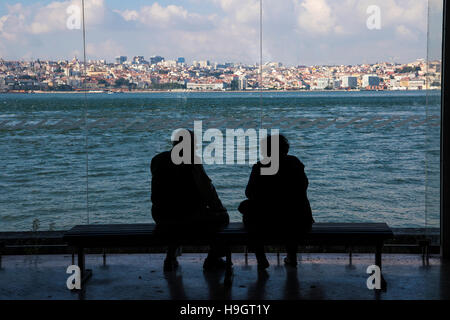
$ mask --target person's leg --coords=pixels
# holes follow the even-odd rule
[[[155,233],[160,237],[164,239],[170,239],[170,244],[167,249],[166,256],[164,263],[164,272],[176,270],[178,263],[176,258],[177,256],[177,250],[179,245],[173,243],[177,243],[177,236],[179,235],[178,228],[179,228],[177,222],[172,220],[165,220],[163,221],[159,221],[156,226]]]
[[[216,240],[215,234],[220,231],[228,225],[229,221],[228,214],[220,212],[212,212],[208,210],[197,222],[197,225],[202,226],[200,232],[205,233],[205,236],[211,239],[209,252],[207,258],[205,259],[204,266],[205,269],[218,269],[226,267],[227,265],[226,261],[222,258],[228,255],[230,249],[227,245]]]
[[[244,214],[243,219],[244,225],[249,235],[248,251],[256,253],[255,254],[257,261],[258,265],[258,269],[264,269],[268,268],[270,264],[267,259],[265,254],[264,247],[260,238],[264,231],[264,227],[259,220],[254,218],[254,215],[250,214]]]
[[[172,271],[178,267],[178,262],[176,258],[177,257],[177,253],[178,245],[169,245],[167,252],[166,257],[164,261],[164,271]]]
[[[258,269],[265,269],[269,267],[270,265],[267,259],[265,254],[264,245],[260,244],[255,244],[257,245],[252,245],[257,261],[258,267]]]
[[[284,261],[286,265],[295,266],[297,265],[297,251],[298,247],[297,243],[291,242],[290,242],[286,244],[286,248],[287,256]]]
[[[208,270],[225,268],[227,266],[226,262],[222,257],[226,256],[226,252],[227,248],[224,246],[217,243],[211,243],[207,258],[205,260],[203,265],[204,269]]]
[[[226,244],[214,239],[215,238],[214,234],[222,229],[220,226],[214,225],[208,230],[214,230],[207,236],[211,238],[211,240],[209,247],[208,257],[205,259],[204,266],[205,269],[219,269],[227,267],[227,262],[222,258],[225,257],[229,254],[230,248]],[[227,261],[230,263],[232,261]]]
[[[166,256],[166,259],[176,259],[176,257],[178,246],[176,245],[169,245],[168,248]]]

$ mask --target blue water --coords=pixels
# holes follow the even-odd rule
[[[225,128],[280,128],[290,141],[291,153],[299,157],[305,165],[310,184],[309,195],[315,219],[319,222],[385,222],[394,227],[439,227],[439,130],[440,95],[436,92],[368,92],[276,93],[264,92],[261,98],[259,93],[184,93],[88,94],[86,104],[82,94],[34,94],[24,95],[0,94],[0,231],[31,230],[33,223],[39,222],[39,230],[66,229],[80,223],[118,223],[151,222],[150,180],[149,162],[154,155],[170,148],[170,136],[173,130],[181,126],[193,126],[193,120],[203,120],[203,129],[217,127],[225,132]],[[244,199],[244,191],[251,168],[247,165],[224,165],[204,165],[233,221],[240,221],[237,205]],[[81,122],[71,128],[55,125],[63,119]],[[418,117],[413,122],[400,123],[412,116]],[[310,122],[322,118],[336,122]],[[87,130],[84,126],[85,116],[90,126]],[[428,116],[432,120],[427,123],[420,122]],[[391,123],[382,122],[397,116]],[[87,162],[89,175],[86,182],[86,166]],[[344,126],[354,118],[354,123]]]

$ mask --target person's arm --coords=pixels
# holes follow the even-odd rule
[[[164,164],[160,156],[157,156],[152,159],[150,167],[151,175],[151,199],[153,204],[161,204],[167,196],[167,182],[168,184],[167,178],[165,175],[165,171]]]
[[[161,221],[161,211],[157,209],[160,204],[161,206],[161,201],[162,201],[161,197],[163,196],[164,191],[162,190],[161,179],[158,168],[157,161],[153,158],[150,165],[151,177],[151,200],[153,205],[152,208],[152,216],[155,222],[158,223]]]
[[[151,199],[152,203],[156,203],[154,202],[157,201],[158,197],[158,182],[157,184],[158,177],[156,173],[155,162],[153,158],[150,165],[151,179]]]
[[[304,166],[302,165],[300,169],[299,167],[300,175],[300,180],[299,178],[300,184],[300,189],[304,192],[306,192],[309,184],[309,181],[304,170]]]
[[[256,165],[253,165],[248,184],[245,191],[245,194],[249,200],[254,199],[256,198],[258,181],[258,177],[260,174],[260,166],[257,165],[259,164],[254,164]]]
[[[308,187],[309,183],[308,179],[305,172],[303,163],[296,157],[291,157],[291,158],[293,162],[291,162],[293,166],[293,178],[295,182],[295,185],[296,193],[301,193],[301,194],[305,193]]]
[[[222,211],[227,212],[227,210],[223,205],[221,201],[213,184],[210,181],[210,196],[208,206],[212,209],[216,211]]]
[[[304,168],[305,168],[303,164],[300,160],[296,159],[298,160],[297,170],[299,185],[298,183],[298,188],[297,192],[304,200],[303,214],[305,218],[308,223],[310,222],[313,223],[315,222],[313,217],[311,207],[308,198],[307,194],[307,190],[309,183],[309,181],[306,175]]]
[[[195,182],[200,193],[207,206],[211,209],[215,211],[227,211],[223,205],[211,180],[206,173],[202,165],[193,165],[193,174]]]

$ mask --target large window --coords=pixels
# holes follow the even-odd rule
[[[45,0],[35,3],[7,0],[0,3],[0,186],[0,231],[67,229],[79,223],[128,223],[151,222],[150,161],[158,153],[170,149],[172,131],[181,127],[194,129],[194,121],[201,122],[203,130],[218,129],[224,136],[223,162],[204,165],[233,221],[242,220],[237,208],[245,196],[244,192],[251,169],[247,151],[245,164],[226,160],[226,129],[255,130],[257,135],[264,129],[278,129],[289,139],[292,154],[298,156],[304,164],[310,184],[308,193],[315,218],[317,222],[386,222],[393,228],[420,228],[425,232],[433,232],[439,225],[439,139],[442,3],[436,0],[354,1],[299,0],[295,1],[254,0],[226,1],[103,1],[85,0],[85,42],[83,38],[82,1]],[[207,137],[201,136],[205,149],[209,143]],[[253,137],[245,142],[247,150]]]

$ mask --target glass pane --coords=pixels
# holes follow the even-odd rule
[[[85,196],[86,192],[85,167],[86,167],[85,138],[81,125],[84,117],[83,97],[72,92],[80,88],[81,78],[81,66],[79,60],[82,50],[79,7],[70,5],[64,1],[23,3],[8,0],[0,2],[0,168],[0,231],[43,231],[69,228],[84,221],[86,206]]]
[[[426,91],[427,53],[427,1],[289,1],[283,2],[266,0],[264,4],[264,88],[278,91],[264,96],[264,125],[281,128],[291,142],[291,152],[304,162],[310,183],[308,194],[317,222],[385,222],[392,227],[425,229],[427,219],[425,202],[426,158],[430,156],[426,139],[435,136],[436,127],[431,133],[426,122],[427,110],[438,110],[438,97]],[[435,198],[429,201],[436,204]],[[428,164],[434,163],[430,158]]]
[[[436,228],[439,224],[439,92],[434,89],[439,87],[442,3],[433,0],[385,2],[381,1],[263,1],[263,47],[260,53],[260,1],[250,0],[237,2],[182,3],[176,1],[172,4],[86,1],[87,40],[87,99],[81,94],[0,94],[0,148],[5,169],[0,180],[6,191],[0,195],[0,231],[27,230],[40,224],[39,230],[68,228],[78,223],[151,222],[150,179],[149,163],[153,156],[170,148],[170,137],[174,129],[181,127],[193,128],[195,120],[203,120],[203,131],[216,127],[224,134],[230,128],[279,129],[290,139],[291,152],[304,162],[310,182],[309,195],[317,221],[383,221],[394,227]],[[23,7],[13,0],[0,3],[0,91],[22,90],[47,91],[82,90],[83,60],[82,35],[66,4],[48,6],[48,1]],[[237,207],[243,197],[251,166],[234,164],[204,165],[234,222],[241,220]],[[259,64],[263,56],[263,80],[260,84]],[[85,154],[86,142],[89,147],[89,164]],[[86,186],[86,167],[89,171],[89,182]],[[90,124],[87,132],[84,124],[86,118]],[[86,204],[87,185],[89,200]]]
[[[224,3],[176,2],[170,5],[158,2],[124,4],[112,1],[103,4],[103,14],[92,16],[87,9],[88,82],[92,85],[92,89],[102,93],[88,93],[89,111],[89,211],[90,223],[133,223],[152,222],[150,194],[150,160],[159,153],[170,150],[172,133],[175,129],[182,128],[194,129],[194,121],[202,121],[203,133],[210,128],[218,128],[225,134],[225,128],[242,128],[241,121],[255,121],[255,126],[260,124],[260,101],[258,92],[259,30],[259,3],[254,1],[237,2],[230,6]],[[244,189],[250,173],[249,165],[204,164],[205,169],[212,180],[221,199],[234,221],[242,220],[237,208],[244,195]],[[253,92],[242,93],[246,89]]]
[[[428,85],[426,110],[428,122],[426,129],[426,156],[425,160],[426,168],[426,224],[427,230],[430,234],[439,235],[440,217],[440,126],[441,104],[441,75],[442,53],[442,38],[443,2],[436,0],[429,0],[428,4],[428,40],[427,63],[427,85]],[[441,239],[437,236],[435,236],[436,242]]]

